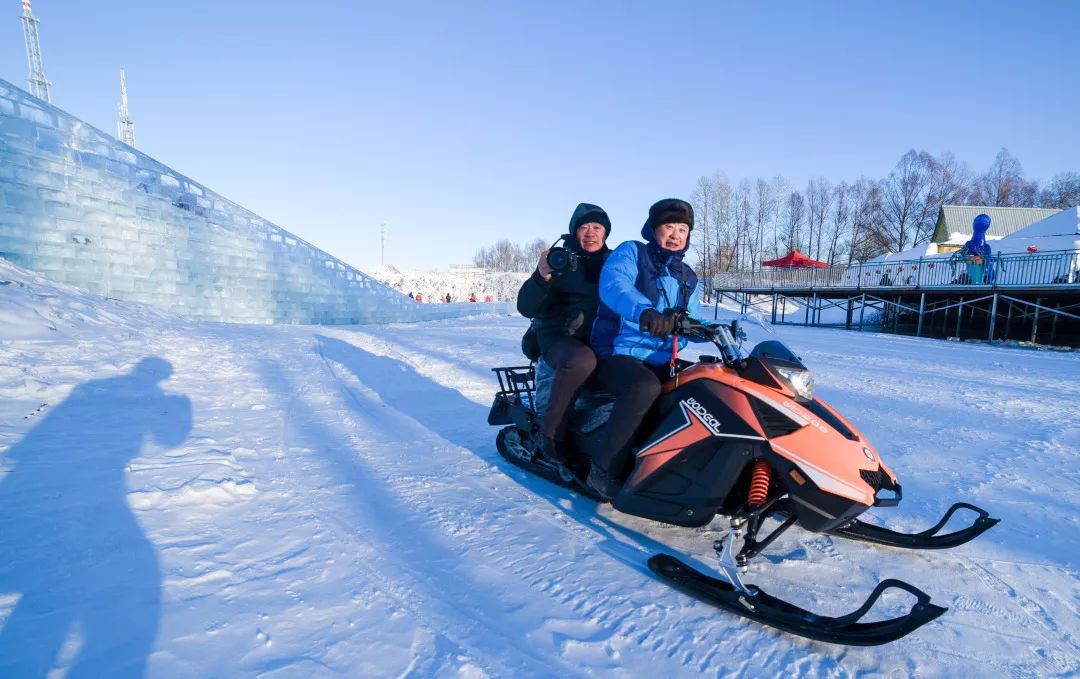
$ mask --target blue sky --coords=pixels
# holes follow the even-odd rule
[[[598,202],[613,216],[612,243],[636,237],[650,203],[664,196],[688,197],[698,177],[721,170],[734,179],[782,174],[798,187],[817,174],[834,181],[884,176],[907,148],[952,152],[979,171],[1006,145],[1035,179],[1080,169],[1080,56],[1075,47],[1079,2],[541,2],[319,2],[36,0],[45,65],[55,104],[108,132],[115,133],[119,67],[125,68],[139,149],[363,270],[379,265],[379,226],[387,224],[386,263],[423,268],[468,262],[475,250],[496,240],[555,239],[578,201]],[[19,0],[7,0],[0,28],[0,77],[26,88]]]

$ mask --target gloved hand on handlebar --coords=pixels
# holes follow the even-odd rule
[[[641,313],[639,320],[639,326],[654,337],[661,338],[665,338],[672,334],[675,328],[676,323],[676,319],[674,315],[661,314],[653,309],[647,309]]]

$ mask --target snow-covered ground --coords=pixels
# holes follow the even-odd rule
[[[894,576],[920,586],[950,610],[938,620],[885,648],[846,648],[803,640],[733,617],[669,589],[647,571],[647,556],[666,549],[708,566],[724,522],[689,531],[625,516],[510,467],[498,456],[486,417],[494,384],[490,366],[517,364],[523,318],[487,316],[405,325],[338,327],[264,327],[194,322],[57,286],[0,262],[0,346],[0,676],[185,677],[317,677],[1076,676],[1080,671],[1080,354],[784,326],[779,332],[817,374],[818,391],[868,435],[903,481],[905,498],[899,508],[878,510],[872,519],[909,532],[930,525],[954,500],[970,500],[1003,521],[976,541],[950,551],[909,553],[791,530],[752,565],[747,580],[812,610],[839,615],[856,607],[878,580]],[[897,613],[910,601],[897,594],[882,613]]]

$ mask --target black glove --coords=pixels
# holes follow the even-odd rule
[[[641,313],[639,320],[639,326],[654,337],[661,338],[665,338],[672,334],[676,322],[673,316],[661,314],[653,309],[647,309]]]
[[[571,312],[566,319],[564,326],[564,331],[567,336],[575,336],[584,324],[584,312],[578,310],[575,312]]]

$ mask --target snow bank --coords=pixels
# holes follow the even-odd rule
[[[390,265],[371,272],[373,278],[402,293],[422,293],[424,302],[438,303],[449,293],[453,302],[465,302],[475,293],[478,302],[483,302],[488,295],[496,302],[516,302],[518,290],[530,274],[493,272],[478,268],[460,268],[441,270],[424,270],[400,271]]]
[[[54,339],[60,336],[67,336],[89,328],[100,328],[118,329],[144,326],[154,322],[181,322],[176,317],[144,305],[107,298],[50,279],[17,266],[0,257],[0,339]]]

